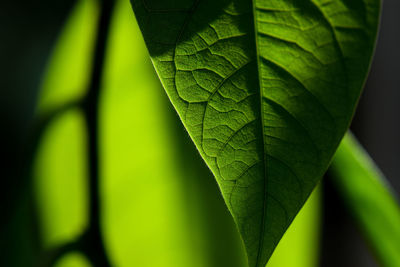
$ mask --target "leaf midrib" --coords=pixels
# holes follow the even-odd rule
[[[262,252],[264,244],[265,222],[266,218],[267,200],[267,175],[268,177],[267,171],[266,154],[267,152],[265,147],[266,141],[265,143],[264,124],[263,99],[262,80],[260,77],[260,73],[259,69],[260,63],[260,56],[258,44],[258,27],[256,14],[257,14],[255,0],[252,0],[252,6],[254,29],[254,38],[256,55],[257,69],[257,75],[259,83],[260,97],[260,108],[261,130],[262,139],[263,155],[263,160],[264,180],[263,178],[264,184],[263,209],[262,219],[260,228],[259,243],[257,254],[256,262],[255,266],[257,267],[261,259]]]
[[[262,217],[260,227],[257,253],[255,265],[257,267],[261,264],[264,247],[266,226],[266,217],[268,200],[268,196],[267,192],[268,188],[268,183],[267,152],[265,138],[266,138],[264,125],[265,123],[264,116],[263,101],[264,97],[263,92],[263,83],[260,72],[261,58],[258,43],[258,35],[259,35],[257,19],[257,11],[256,0],[252,0],[252,9],[254,37],[254,45],[253,49],[255,50],[257,74],[259,90],[260,104],[260,130],[261,134],[263,151],[262,162],[264,176],[263,178],[264,186],[263,190]],[[182,36],[185,29],[193,14],[201,2],[201,0],[195,0],[189,9],[183,24],[176,38],[175,43],[178,43]],[[332,32],[336,47],[343,60],[343,55],[334,30],[330,22],[322,11],[315,2],[311,0],[311,2],[318,10],[330,28]],[[216,89],[210,96],[214,95],[219,88],[231,75],[229,75]],[[232,74],[237,72],[243,67],[250,63],[251,61],[245,64],[234,71]],[[174,57],[175,59],[176,48],[174,50]],[[203,140],[201,140],[201,144],[203,145]],[[208,101],[205,101],[208,106]],[[201,136],[203,139],[203,134]]]

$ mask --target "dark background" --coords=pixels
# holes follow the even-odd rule
[[[0,71],[1,75],[0,84],[0,123],[2,137],[0,141],[2,189],[0,195],[2,215],[11,210],[8,206],[12,204],[16,193],[22,186],[21,154],[25,153],[23,144],[33,117],[34,109],[41,77],[47,60],[60,29],[75,1],[62,0],[56,1],[47,0],[35,1],[0,1]]]
[[[26,168],[23,168],[23,156],[27,153],[25,144],[28,137],[28,130],[32,122],[41,76],[53,45],[64,22],[75,2],[70,0],[42,0],[38,1],[20,0],[7,1],[0,1],[0,119],[0,174],[1,178],[0,193],[0,266],[9,267],[30,266],[36,253],[40,249],[36,244],[32,229],[34,225],[32,214],[28,214],[31,203],[28,189],[29,185]]]
[[[22,216],[16,208],[22,201],[29,205],[29,197],[20,199],[27,185],[22,166],[22,156],[25,152],[24,141],[27,137],[27,130],[31,124],[41,75],[53,44],[62,25],[75,1],[64,0],[42,0],[40,1],[0,1],[0,118],[0,145],[1,161],[0,212],[1,216],[0,227],[0,266],[8,266],[1,263],[14,252],[22,255],[25,247],[18,241],[28,237],[25,232],[20,230],[30,228],[30,220],[24,220],[18,223],[18,218],[29,218],[26,214]],[[398,103],[400,99],[400,27],[400,2],[396,0],[386,0],[383,5],[383,11],[377,48],[368,80],[351,128],[390,181],[396,192],[400,192],[400,139],[400,122],[398,121],[400,110]],[[340,199],[328,179],[325,179],[323,246],[320,266],[345,266],[377,266]]]

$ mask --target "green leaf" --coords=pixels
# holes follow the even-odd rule
[[[238,227],[245,245],[250,267],[264,266],[284,233],[326,170],[333,155],[350,122],[368,70],[376,36],[380,5],[379,0],[338,0],[334,1],[310,0],[132,0],[132,5],[157,72],[176,110],[202,156],[215,176],[227,205]]]
[[[80,253],[76,252],[72,252],[72,253],[67,254],[60,259],[55,266],[56,267],[68,267],[73,266],[86,267],[90,267],[92,266],[85,256]]]
[[[375,164],[354,137],[349,133],[344,138],[335,155],[331,169],[333,173],[333,181],[346,202],[347,206],[358,223],[369,242],[369,247],[373,249],[378,259],[382,266],[391,267],[399,266],[400,260],[400,209],[399,202],[388,182]]]

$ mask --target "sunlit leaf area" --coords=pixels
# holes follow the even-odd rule
[[[134,266],[149,267],[245,267],[247,263],[242,241],[211,173],[201,158],[171,105],[155,73],[128,0],[118,0],[112,19],[106,53],[105,72],[101,82],[99,134],[100,219],[100,224],[106,251],[113,266],[130,267]],[[78,239],[88,226],[89,217],[87,140],[88,135],[82,112],[78,107],[72,107],[52,120],[41,138],[33,166],[34,199],[38,214],[40,240],[45,251]],[[71,103],[78,102],[86,92],[91,71],[95,36],[94,31],[99,12],[95,0],[79,0],[69,17],[54,48],[43,77],[37,112],[37,116]],[[319,259],[321,212],[321,191],[318,186],[282,239],[267,266],[272,267],[309,267],[318,266]],[[62,256],[56,263],[56,267],[84,267],[93,265],[81,251],[72,251]]]

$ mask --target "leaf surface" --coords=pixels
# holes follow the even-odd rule
[[[375,42],[380,6],[378,0],[184,0],[132,0],[132,5],[155,67],[166,90],[183,123],[204,159],[215,176],[227,205],[238,227],[245,245],[250,267],[264,267],[284,233],[326,170],[333,155],[350,122],[368,70]]]

